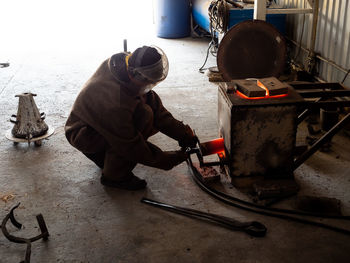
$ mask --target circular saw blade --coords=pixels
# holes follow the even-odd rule
[[[272,25],[264,21],[258,20],[246,20],[232,27],[224,36],[219,46],[217,57],[217,63],[219,70],[222,74],[225,81],[229,81],[233,79],[258,78],[263,78],[272,76],[277,77],[282,73],[286,62],[286,45],[285,40],[281,33]]]

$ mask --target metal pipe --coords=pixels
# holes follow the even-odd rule
[[[312,29],[311,42],[310,49],[311,53],[310,55],[311,57],[314,53],[316,40],[317,26],[318,21],[319,7],[319,0],[315,0],[313,6],[313,16]]]
[[[347,74],[348,70],[337,64],[333,61],[325,58],[320,55],[316,55],[316,58],[324,62],[325,62],[330,65]],[[295,41],[289,38],[287,38],[289,41],[298,47],[299,47],[305,52],[306,52],[310,53],[311,51],[310,49],[306,48]]]
[[[123,42],[123,46],[124,52],[127,52],[127,39],[124,39]]]
[[[308,117],[311,112],[310,108],[308,108],[304,110],[297,118],[297,125],[298,125],[302,122]]]
[[[308,115],[309,115],[310,111],[311,110],[307,109],[303,111],[297,118],[297,122],[298,126],[303,120],[305,120]]]
[[[331,82],[325,83],[327,82],[317,83],[318,82],[314,83],[309,82],[307,83],[295,83],[291,82],[289,83],[295,90],[299,91],[300,90],[311,90],[316,91],[316,90],[320,91],[327,90],[350,90],[350,89],[348,89],[340,83],[336,82]]]
[[[261,20],[266,21],[266,1],[264,0],[255,0],[254,3],[254,11],[253,16],[254,20]]]
[[[269,8],[271,9],[266,9],[266,14],[308,14],[313,13],[313,9],[311,8],[287,8],[289,9],[283,8]]]
[[[324,98],[337,97],[345,97],[350,96],[350,90],[331,90],[321,91],[323,90],[315,91],[307,91],[299,90],[298,93],[300,95],[304,98],[315,98],[320,97]]]
[[[309,105],[309,107],[315,108],[330,107],[350,107],[350,101],[346,100],[342,101],[327,101],[311,102]]]
[[[328,141],[340,130],[350,121],[350,113],[349,113],[331,129],[326,133],[317,141],[312,145],[310,149],[305,152],[295,161],[294,160],[293,169],[294,171],[318,150],[324,143]]]

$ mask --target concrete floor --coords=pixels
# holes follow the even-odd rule
[[[105,58],[123,49],[120,38],[102,48],[88,47],[68,51],[58,49],[36,52],[20,52],[6,53],[11,63],[10,67],[0,69],[0,130],[2,134],[13,126],[8,120],[11,115],[16,113],[18,100],[14,95],[27,91],[37,93],[36,102],[39,108],[47,114],[46,122],[56,128],[55,134],[38,147],[22,144],[15,146],[3,136],[0,137],[0,186],[0,196],[13,194],[14,198],[6,202],[0,200],[0,219],[16,204],[22,202],[16,214],[19,221],[24,223],[25,228],[19,231],[11,227],[11,233],[21,236],[32,236],[39,233],[34,216],[39,213],[43,214],[50,232],[49,242],[36,241],[32,246],[32,262],[349,262],[350,240],[348,236],[328,230],[255,214],[232,208],[211,198],[194,184],[186,165],[182,164],[170,171],[163,171],[139,165],[135,168],[135,174],[147,180],[149,186],[143,191],[131,192],[106,188],[99,184],[100,171],[96,166],[68,144],[65,138],[63,127],[75,98],[83,84]],[[139,45],[153,43],[163,48],[168,55],[170,63],[169,77],[155,89],[163,100],[165,106],[179,119],[192,126],[202,141],[217,137],[217,86],[208,82],[207,76],[197,73],[203,62],[209,41],[198,39],[167,40],[151,37],[147,39],[129,39],[131,51]],[[335,197],[341,200],[343,213],[350,216],[350,149],[349,138],[341,133],[335,137],[333,151],[329,153],[317,153],[295,172],[296,178],[301,187],[301,193]],[[140,203],[143,196],[177,205],[219,214],[242,220],[258,220],[267,226],[268,232],[265,238],[252,238],[244,233],[231,231],[217,226],[160,210]],[[0,262],[18,262],[24,258],[25,245],[11,243],[0,234]],[[150,140],[165,150],[176,149],[177,143],[158,133]],[[350,229],[350,224],[344,221],[315,220]],[[276,206],[289,208],[293,207],[293,198]],[[214,58],[210,58],[209,65],[214,65]],[[232,189],[237,196],[246,197]]]

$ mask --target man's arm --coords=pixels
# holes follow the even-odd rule
[[[171,152],[163,151],[155,145],[145,140],[140,132],[136,130],[133,124],[132,113],[126,109],[119,109],[114,112],[110,112],[109,116],[115,116],[112,118],[95,126],[96,130],[105,138],[110,145],[120,153],[120,157],[139,163],[149,166],[166,170],[170,169],[187,159],[185,153],[179,152]]]
[[[193,133],[192,129],[187,125],[180,121],[174,118],[172,114],[164,107],[158,95],[153,91],[152,91],[147,94],[147,103],[151,106],[154,113],[154,125],[156,129],[168,136],[179,142],[180,147],[194,146],[196,142],[196,138]]]

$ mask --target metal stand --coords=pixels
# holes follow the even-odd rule
[[[306,104],[305,110],[299,115],[297,120],[298,124],[302,122],[310,113],[313,109],[317,109],[331,107],[331,108],[346,107],[350,107],[350,90],[341,84],[337,83],[310,83],[308,84],[291,84],[296,91],[304,98],[307,99]],[[307,150],[303,153],[294,162],[293,167],[293,171],[295,170],[302,164],[326,143],[330,141],[334,135],[342,129],[346,124],[350,122],[350,112],[332,127]]]

